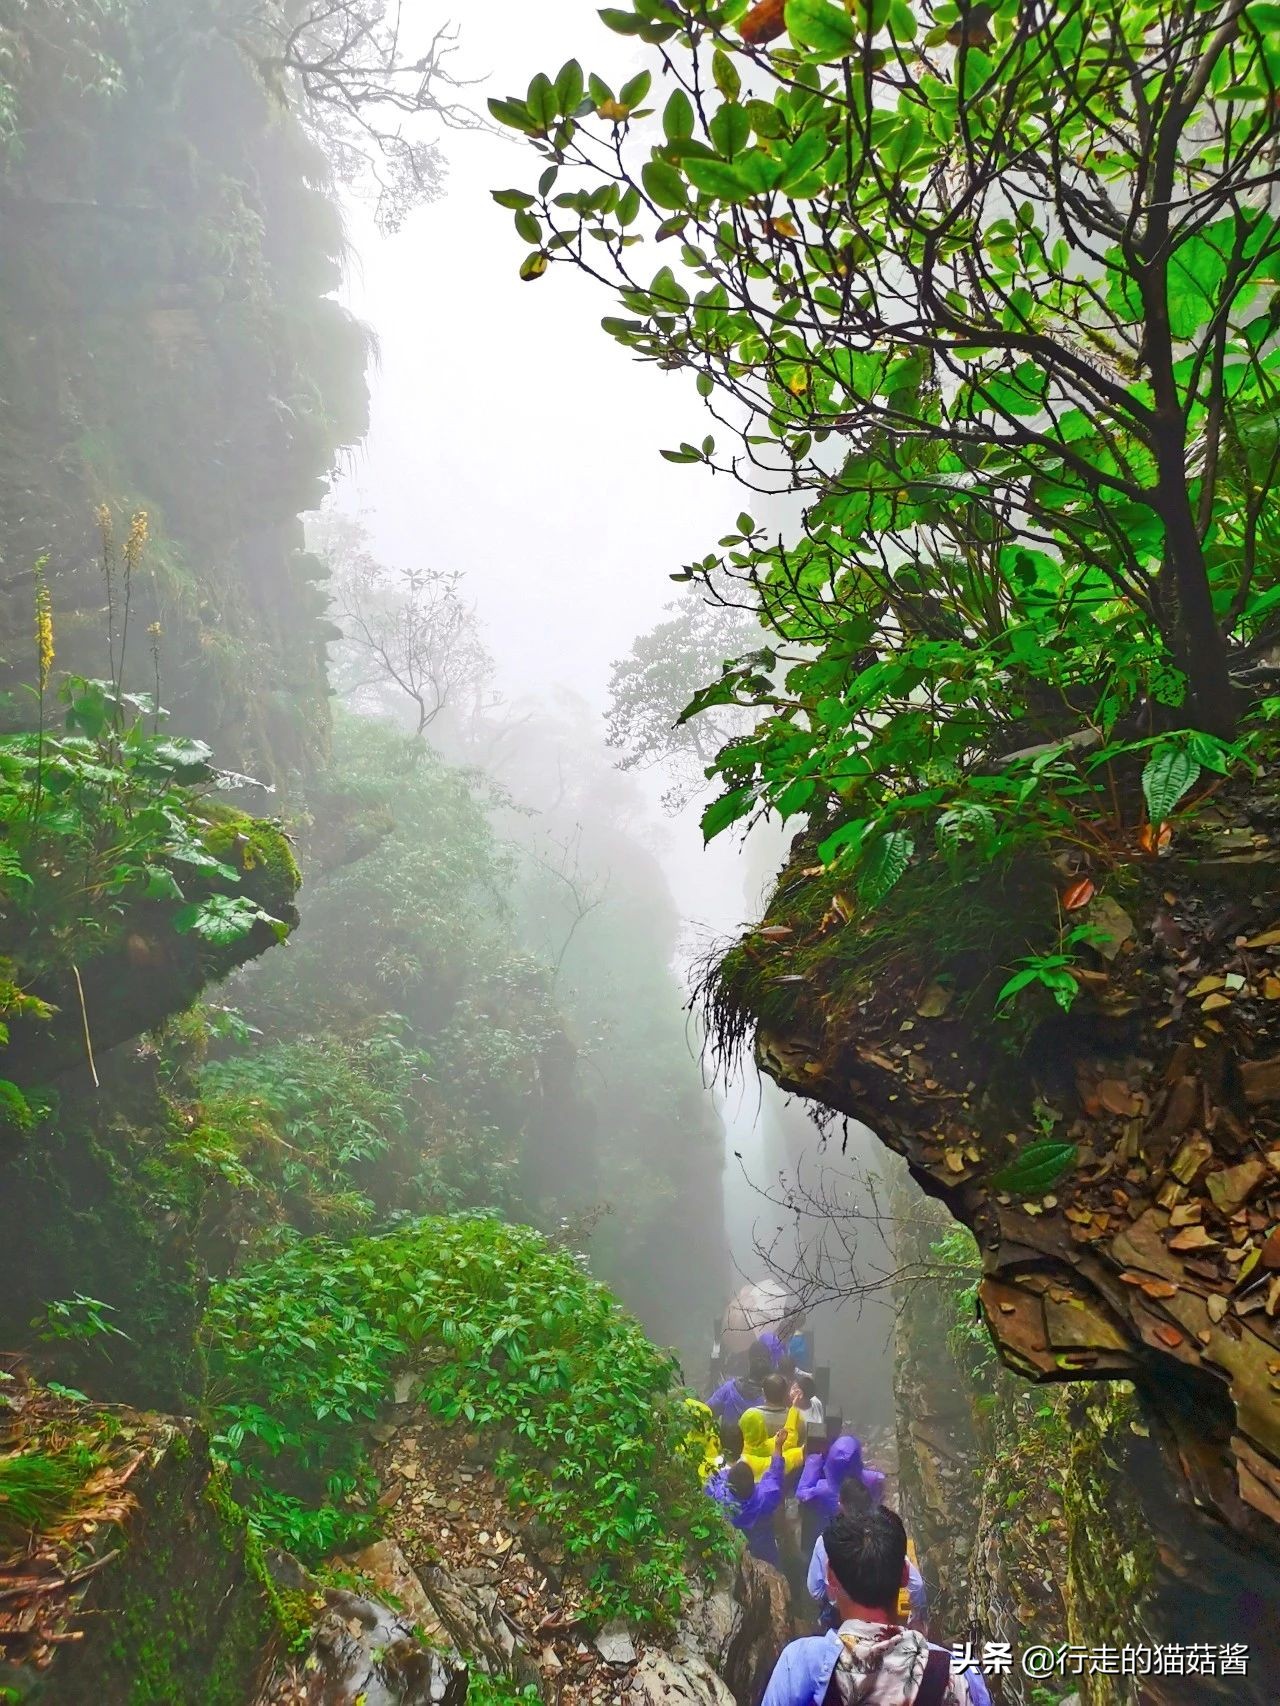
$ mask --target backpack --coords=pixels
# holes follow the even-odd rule
[[[951,1674],[951,1654],[944,1648],[930,1647],[927,1662],[919,1685],[910,1706],[944,1706]],[[820,1706],[843,1706],[833,1668],[833,1670]]]

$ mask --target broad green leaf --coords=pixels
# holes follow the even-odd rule
[[[718,46],[713,53],[712,64],[712,74],[715,87],[728,102],[736,102],[741,91],[741,79],[731,58]]]
[[[642,186],[652,202],[658,207],[671,210],[680,210],[687,206],[689,198],[685,181],[677,169],[665,161],[656,158],[644,164],[641,174]]]
[[[833,0],[786,0],[785,19],[788,32],[794,44],[826,59],[843,57],[855,51],[858,40],[855,23],[844,8]]]
[[[748,814],[755,804],[755,794],[751,788],[740,788],[731,791],[709,804],[702,814],[701,825],[704,841],[708,842],[730,825]]]
[[[820,861],[827,866],[831,866],[841,854],[848,853],[856,856],[868,828],[867,820],[855,820],[840,827],[820,843],[817,850]]]
[[[540,127],[536,120],[531,116],[525,104],[513,99],[499,99],[489,98],[487,104],[491,115],[500,123],[510,128],[518,129],[526,134],[536,134]]]
[[[864,849],[858,871],[858,890],[860,898],[869,909],[876,907],[904,875],[914,849],[913,838],[904,830],[890,830]]]
[[[691,101],[683,89],[677,88],[671,94],[664,108],[662,121],[665,136],[669,142],[686,140],[694,134],[695,116]]]
[[[710,122],[711,138],[720,156],[731,161],[749,142],[751,135],[751,124],[745,109],[738,105],[725,103],[713,116]]]
[[[1024,1198],[1032,1198],[1046,1194],[1073,1170],[1078,1160],[1078,1144],[1053,1140],[1042,1140],[1027,1145],[1010,1164],[991,1176],[989,1183],[996,1190]]]
[[[559,113],[565,116],[571,116],[583,98],[584,90],[584,81],[582,69],[577,60],[571,59],[562,68],[555,79],[554,93]]]
[[[652,74],[646,69],[637,74],[624,84],[619,94],[619,103],[633,110],[640,105],[646,97],[650,89],[652,81]]]
[[[1194,784],[1200,772],[1200,763],[1183,745],[1169,742],[1158,746],[1142,772],[1142,786],[1151,823],[1159,825],[1168,819],[1179,802]]]
[[[746,164],[733,163],[715,158],[694,157],[685,162],[686,175],[696,188],[723,201],[737,202],[750,200],[761,191],[748,179],[748,168]]]

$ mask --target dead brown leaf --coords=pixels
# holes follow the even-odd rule
[[[1184,1252],[1212,1248],[1220,1248],[1220,1242],[1209,1234],[1202,1225],[1193,1225],[1184,1228],[1176,1233],[1168,1242],[1168,1246],[1172,1251]]]
[[[1105,1110],[1117,1116],[1130,1117],[1139,1113],[1142,1107],[1142,1101],[1127,1085],[1118,1080],[1104,1079],[1097,1085],[1096,1094],[1098,1101]]]

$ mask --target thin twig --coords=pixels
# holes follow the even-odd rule
[[[84,1041],[90,1074],[95,1089],[100,1089],[100,1082],[96,1070],[82,982],[78,967],[73,963],[71,968],[76,982],[82,1020]]]

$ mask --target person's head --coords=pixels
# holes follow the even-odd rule
[[[802,1371],[797,1371],[794,1378],[794,1384],[803,1402],[807,1404],[816,1396],[817,1388],[816,1380],[813,1374]]]
[[[739,1423],[726,1417],[721,1419],[719,1426],[719,1442],[723,1455],[730,1460],[740,1457],[743,1449],[743,1433]]]
[[[751,1346],[748,1352],[748,1375],[759,1384],[772,1371],[773,1361],[769,1348],[757,1339]]]
[[[726,1484],[731,1494],[738,1500],[747,1500],[755,1490],[755,1475],[750,1465],[740,1458],[729,1467],[726,1476]]]
[[[875,1502],[862,1479],[858,1476],[848,1476],[840,1483],[837,1493],[839,1510],[845,1514],[855,1518],[862,1518],[872,1509]]]
[[[763,1379],[762,1388],[766,1403],[771,1406],[780,1406],[787,1404],[789,1392],[789,1384],[785,1376],[780,1372],[771,1372]]]
[[[896,1513],[876,1506],[856,1516],[841,1510],[824,1533],[828,1564],[827,1577],[828,1593],[841,1619],[866,1616],[869,1621],[895,1622],[898,1596],[907,1579],[905,1527]]]

